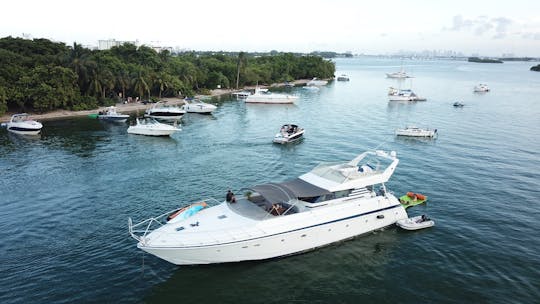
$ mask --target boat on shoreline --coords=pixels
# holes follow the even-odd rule
[[[386,189],[385,184],[394,172],[399,161],[395,152],[388,152],[377,150],[362,153],[350,161],[333,163],[323,163],[297,178],[283,182],[262,184],[246,188],[242,198],[228,202],[218,202],[214,200],[205,200],[211,207],[202,209],[187,219],[173,223],[163,220],[170,212],[135,223],[129,218],[128,223],[129,234],[137,241],[138,248],[174,264],[181,265],[222,263],[269,259],[301,253],[358,236],[375,230],[394,225],[397,221],[408,217],[405,209],[394,195]]]
[[[258,87],[255,89],[255,93],[249,96],[245,99],[245,103],[273,104],[291,104],[295,102],[299,97],[293,95],[273,93],[268,91],[268,89],[263,89]]]
[[[25,135],[37,135],[40,133],[43,126],[41,123],[30,119],[29,114],[25,113],[16,114],[12,115],[10,121],[4,124],[8,131],[16,134]]]
[[[117,112],[117,108],[114,106],[110,106],[101,111],[98,112],[97,117],[98,119],[113,122],[126,122],[129,117],[130,116],[126,114],[122,114]]]
[[[337,77],[337,81],[350,81],[350,78],[345,74],[343,74]]]
[[[179,107],[175,106],[166,105],[160,102],[158,102],[151,107],[145,111],[145,117],[148,117],[161,120],[176,121],[180,120],[186,112],[186,110]]]

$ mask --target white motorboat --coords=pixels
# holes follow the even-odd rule
[[[412,76],[408,75],[403,69],[397,72],[387,73],[386,74],[387,78],[403,79],[408,78],[412,78]]]
[[[284,82],[284,86],[290,88],[295,87],[295,83],[286,81]]]
[[[414,126],[407,126],[406,128],[400,129],[396,129],[394,133],[398,136],[421,137],[436,137],[437,135],[437,129],[433,129],[421,128]]]
[[[351,161],[336,163],[324,163],[297,178],[283,182],[262,184],[245,189],[243,198],[221,203],[214,200],[205,200],[211,207],[203,209],[185,220],[171,223],[164,220],[171,211],[134,224],[130,217],[128,221],[129,231],[132,237],[137,240],[137,247],[158,257],[177,265],[221,263],[268,259],[300,253],[341,241],[392,225],[397,221],[408,217],[404,208],[393,194],[386,190],[385,184],[394,172],[399,161],[395,152],[369,151],[359,155]]]
[[[136,125],[130,126],[128,127],[127,132],[130,134],[144,135],[151,136],[169,136],[175,132],[180,131],[182,129],[170,125],[161,123],[152,118],[148,117],[142,119],[136,118]]]
[[[254,103],[277,104],[291,104],[295,102],[298,97],[293,95],[273,93],[268,91],[268,89],[262,89],[257,87],[255,90],[255,93],[247,97],[245,100],[246,103]]]
[[[477,85],[474,88],[474,92],[480,92],[478,93],[488,92],[490,91],[489,87],[485,84],[482,83]]]
[[[129,117],[130,116],[126,114],[122,114],[117,112],[117,108],[115,106],[111,106],[106,108],[102,111],[98,111],[97,118],[103,120],[117,122],[125,122]]]
[[[21,113],[12,115],[10,121],[4,124],[9,132],[24,135],[36,135],[40,133],[43,126],[41,123],[30,119],[28,113]]]
[[[217,107],[216,106],[211,104],[205,103],[198,99],[186,99],[185,98],[183,107],[186,111],[188,113],[211,114],[215,109],[216,111]]]
[[[302,139],[305,132],[306,131],[302,128],[301,128],[294,124],[286,124],[281,127],[280,131],[276,134],[273,140],[274,143],[283,144],[291,143],[296,141]]]
[[[405,219],[397,220],[396,225],[404,229],[409,230],[416,230],[431,227],[435,225],[434,221],[430,219],[425,215],[419,215],[421,216],[417,216]]]
[[[240,91],[231,93],[232,96],[238,99],[244,99],[253,94],[249,91],[247,91],[243,90],[245,91]]]
[[[170,106],[159,102],[154,105],[150,108],[145,111],[145,117],[149,117],[162,120],[180,120],[187,111],[177,106]]]
[[[348,76],[344,74],[341,75],[337,77],[337,81],[348,81],[350,80]]]
[[[328,84],[328,81],[326,80],[321,80],[315,77],[313,79],[306,83],[306,86],[323,86]]]
[[[391,87],[390,88],[388,94],[389,101],[421,101],[426,99],[422,98],[415,94],[412,90],[408,89],[398,89]]]

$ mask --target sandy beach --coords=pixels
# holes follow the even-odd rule
[[[50,112],[39,114],[29,112],[32,120],[45,120],[62,118],[84,116],[97,113],[99,111],[105,109],[105,107],[101,107],[97,109],[80,111],[58,110]],[[134,103],[129,103],[125,104],[121,103],[116,104],[117,111],[121,113],[129,113],[137,111],[143,112],[154,104],[144,104],[140,102],[136,102]],[[212,90],[210,95],[198,95],[194,97],[196,98],[213,97],[218,96],[231,94],[231,93],[244,90],[254,90],[256,86],[248,86],[240,90],[232,89],[218,89]],[[184,102],[182,98],[162,98],[161,100],[170,105],[182,105]],[[13,112],[8,112],[1,116],[0,117],[0,122],[8,122],[13,114],[16,114]],[[301,79],[293,82],[296,86],[303,85],[309,81],[309,79]],[[269,86],[260,86],[261,88],[278,87],[284,86],[284,83],[276,83]]]

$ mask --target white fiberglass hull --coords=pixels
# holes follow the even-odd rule
[[[337,207],[322,208],[318,210],[260,221],[256,225],[243,227],[234,230],[213,232],[215,239],[211,242],[202,242],[195,244],[172,246],[160,245],[159,234],[159,229],[153,232],[158,234],[156,240],[149,245],[138,244],[138,248],[177,265],[206,264],[268,259],[300,253],[341,241],[392,225],[398,220],[408,218],[405,210],[394,196],[389,195],[388,198],[375,197],[361,203],[353,200]],[[202,211],[187,222],[195,222],[202,227],[205,220],[203,216],[206,212],[211,213],[211,209],[224,208],[226,203]]]
[[[274,96],[270,97],[264,96],[250,95],[245,101],[245,103],[250,103],[271,104],[290,104],[294,103],[297,99],[299,97],[290,95],[278,96],[280,97]]]
[[[16,134],[25,135],[37,135],[41,132],[42,126],[42,124],[38,122],[32,121],[27,121],[29,122],[25,122],[19,123],[20,122],[12,123],[7,123],[7,129],[8,131]]]
[[[127,131],[130,134],[142,135],[151,136],[169,136],[175,132],[179,130],[175,128],[173,129],[165,129],[147,128],[143,128],[135,126],[130,126]]]
[[[432,130],[413,131],[401,129],[397,129],[399,130],[396,130],[396,135],[399,136],[418,137],[435,137],[437,133],[436,131]]]

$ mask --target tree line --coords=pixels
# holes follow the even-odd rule
[[[191,96],[198,92],[204,94],[219,86],[223,88],[241,88],[248,85],[265,84],[315,77],[324,78],[334,78],[335,64],[319,56],[287,53],[274,53],[262,56],[243,52],[233,53],[205,53],[189,52],[173,54],[166,50],[159,53],[149,47],[126,44],[106,50],[92,50],[75,43],[71,46],[45,39],[28,39],[6,37],[0,39],[0,115],[8,110],[45,112],[58,109],[77,110],[94,109],[101,105],[108,105],[124,100],[128,97],[144,99],[158,99],[163,97],[184,96]]]

